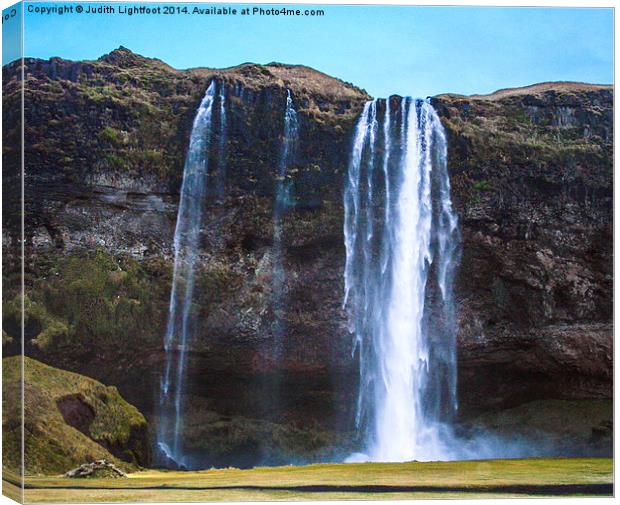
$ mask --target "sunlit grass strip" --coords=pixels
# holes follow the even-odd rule
[[[432,496],[441,497],[508,496],[534,496],[610,494],[613,480],[613,463],[611,458],[545,459],[490,460],[480,461],[409,463],[325,464],[308,466],[266,467],[247,470],[229,469],[183,472],[150,470],[133,473],[126,479],[71,479],[60,477],[30,477],[26,479],[26,501],[139,501],[160,500],[171,501],[279,499],[398,498]]]

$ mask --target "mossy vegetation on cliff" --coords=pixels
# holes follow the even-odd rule
[[[109,459],[128,470],[150,463],[150,446],[147,440],[147,429],[146,420],[140,412],[122,398],[114,386],[107,387],[92,379],[45,365],[25,356],[23,363],[24,392],[25,474],[52,474],[65,472],[82,463],[98,459]],[[20,444],[13,442],[20,440],[21,432],[20,418],[21,402],[17,401],[21,387],[22,363],[20,355],[3,359],[2,365],[3,379],[3,467],[16,472],[21,464]]]
[[[96,60],[75,62],[57,58],[42,60],[29,58],[25,60],[25,100],[28,107],[36,105],[38,113],[29,119],[26,153],[27,164],[36,171],[44,171],[46,165],[62,168],[55,175],[83,185],[84,166],[93,178],[116,176],[144,177],[160,187],[171,184],[175,187],[179,185],[194,112],[211,80],[215,78],[226,83],[230,90],[241,87],[255,106],[279,104],[285,100],[284,88],[289,88],[294,94],[298,110],[307,125],[325,134],[347,135],[368,96],[364,90],[305,66],[274,63],[267,65],[245,64],[225,69],[196,68],[187,70],[177,70],[156,59],[146,58],[121,47]],[[5,92],[10,100],[20,100],[20,66],[13,62],[5,67]],[[232,93],[227,115],[235,116],[243,109],[252,110]],[[262,117],[250,126],[256,129],[278,121],[266,121],[264,116],[273,106],[261,109]],[[277,141],[278,132],[269,131],[266,138]],[[250,160],[256,174],[257,160],[253,155]],[[267,141],[258,145],[259,150],[274,142]]]
[[[457,194],[469,197],[474,207],[484,201],[501,199],[512,190],[506,187],[508,182],[520,173],[532,179],[540,179],[541,189],[560,185],[584,184],[596,189],[604,189],[608,182],[601,177],[600,166],[612,166],[611,149],[613,135],[610,108],[613,90],[608,86],[573,83],[545,83],[522,88],[501,90],[489,95],[476,96],[440,95],[434,99],[450,135],[450,163]],[[477,185],[483,181],[490,182],[480,177],[492,179],[494,183],[484,198],[479,194]],[[462,158],[462,150],[467,150],[467,158]],[[477,178],[470,178],[476,172]]]
[[[46,263],[42,262],[40,275],[27,289],[24,307],[27,347],[36,352],[68,352],[74,356],[98,349],[103,349],[126,344],[126,340],[131,334],[137,345],[142,340],[151,336],[153,328],[144,328],[144,321],[157,321],[167,298],[169,272],[157,265],[160,283],[156,282],[158,278],[148,271],[148,267],[129,258],[115,258],[101,249],[91,253],[83,252],[61,257],[49,255]],[[21,305],[19,294],[15,296],[5,304],[3,318],[4,326],[12,338],[18,337]]]

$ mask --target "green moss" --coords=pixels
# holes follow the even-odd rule
[[[41,333],[37,337],[38,344],[49,346],[52,342],[56,349],[75,346],[82,348],[103,348],[121,345],[125,348],[129,337],[138,346],[142,336],[153,338],[153,334],[159,335],[152,325],[145,326],[144,322],[157,320],[158,312],[166,302],[168,289],[166,278],[160,283],[149,280],[149,275],[136,261],[126,258],[117,260],[101,249],[90,254],[79,254],[60,259],[47,276],[36,285],[32,295],[40,299],[36,305],[43,314],[47,314],[46,324],[41,325]],[[66,333],[62,326],[58,322],[66,323]]]
[[[151,163],[160,164],[163,159],[163,155],[161,151],[157,150],[145,150],[143,154],[144,158],[146,162]]]
[[[88,87],[87,86],[83,88],[83,92],[87,98],[91,101],[96,102],[101,102],[107,100],[112,94],[109,88],[103,87],[104,86]]]
[[[107,163],[107,164],[114,168],[123,168],[125,165],[124,161],[118,156],[115,154],[110,153],[105,156],[105,159]]]
[[[66,322],[51,315],[48,311],[44,304],[33,300],[27,295],[24,300],[24,323],[27,333],[34,333],[38,336],[31,341],[40,348],[45,348],[53,342],[56,343],[67,336],[67,326]],[[8,328],[19,328],[21,324],[21,295],[18,294],[4,305],[3,310],[3,324]],[[20,338],[20,334],[11,336],[7,335],[11,340],[14,338]]]
[[[487,191],[491,189],[492,189],[490,181],[486,180],[480,180],[482,181],[477,181],[472,185],[472,189],[476,191]]]
[[[119,146],[125,143],[125,137],[122,132],[116,129],[109,126],[105,126],[99,134],[99,138],[104,141],[114,146]]]
[[[47,317],[47,315],[44,307],[39,304],[32,302],[27,296],[24,301],[24,325],[26,326],[32,324],[32,323],[41,324],[42,320]],[[3,306],[3,320],[6,321],[8,320],[20,324],[21,318],[22,305],[21,303],[22,299],[20,295],[16,295],[13,299],[7,302]]]
[[[5,330],[2,330],[2,344],[3,346],[9,344],[13,342],[14,340],[11,336],[7,334]]]
[[[145,445],[138,440],[146,434],[146,420],[138,410],[123,399],[114,387],[107,387],[92,379],[45,365],[25,356],[24,361],[25,462],[27,474],[51,474],[64,472],[84,462],[104,458],[114,461],[126,469],[132,469],[137,462],[147,464],[150,455],[143,450]],[[3,465],[10,469],[18,468],[21,460],[19,445],[21,427],[19,422],[20,403],[8,400],[18,398],[20,394],[12,394],[21,390],[21,356],[3,359],[3,435],[5,443],[3,455]],[[65,422],[58,404],[67,398],[79,398],[79,402],[92,410],[93,418],[84,433]],[[124,463],[110,453],[108,447],[120,448],[123,455]]]
[[[66,344],[68,337],[68,327],[66,323],[58,320],[49,320],[46,326],[36,338],[31,341],[41,349],[44,350],[51,347]]]
[[[517,109],[514,114],[514,118],[518,123],[525,124],[530,124],[531,122],[530,118],[527,114],[523,109]]]

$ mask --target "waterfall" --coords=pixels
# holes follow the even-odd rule
[[[220,104],[219,111],[219,131],[217,165],[216,191],[218,198],[222,198],[225,193],[226,169],[226,153],[227,133],[226,122],[225,99],[225,89],[224,85],[221,85],[219,95]]]
[[[452,207],[447,166],[447,145],[445,133],[436,112],[428,100],[399,99],[395,97],[390,100],[375,100],[366,104],[356,126],[344,194],[345,219],[344,230],[346,252],[344,305],[349,315],[349,328],[354,337],[353,353],[359,353],[360,380],[356,420],[356,427],[363,446],[363,452],[352,456],[350,460],[394,461],[451,459],[451,421],[456,410],[456,323],[452,291],[453,279],[458,260],[459,242],[457,219]]]
[[[187,348],[194,331],[194,315],[192,311],[192,303],[195,281],[196,262],[200,247],[200,235],[203,219],[203,213],[207,192],[207,184],[209,152],[211,141],[214,103],[219,100],[221,109],[220,126],[224,126],[224,84],[220,85],[219,96],[216,90],[217,85],[214,79],[207,90],[198,108],[194,119],[184,168],[174,240],[174,266],[167,327],[164,339],[166,358],[165,368],[160,387],[159,418],[156,436],[159,462],[164,465],[187,466],[186,460],[184,456],[182,434],[183,430],[183,405],[184,385],[186,372]],[[220,130],[220,139],[225,134]]]
[[[283,262],[283,246],[282,241],[283,237],[282,218],[283,214],[291,204],[291,190],[290,183],[287,179],[287,171],[290,165],[295,159],[299,133],[298,121],[290,90],[287,90],[286,106],[284,116],[284,125],[281,151],[278,168],[273,218],[272,278],[274,316],[274,357],[279,357],[282,352],[283,339],[285,328],[284,317],[285,305],[285,290],[286,274]]]

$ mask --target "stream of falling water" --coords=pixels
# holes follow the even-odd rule
[[[219,98],[220,103],[219,112],[219,118],[218,159],[216,186],[216,190],[218,198],[223,198],[226,190],[226,155],[227,133],[227,126],[225,104],[225,89],[224,85],[220,85]]]
[[[350,329],[354,336],[354,352],[359,353],[360,381],[356,421],[363,451],[352,455],[348,460],[395,461],[451,459],[451,422],[456,411],[456,325],[452,291],[453,279],[458,260],[459,240],[457,217],[452,207],[447,169],[447,144],[444,130],[430,101],[395,97],[390,100],[374,100],[366,104],[356,127],[344,195],[345,215],[344,231],[346,252],[344,306],[348,309]]]
[[[187,348],[193,334],[194,324],[191,307],[194,291],[196,262],[198,254],[204,207],[207,194],[208,156],[211,142],[214,104],[219,100],[220,110],[220,127],[225,126],[224,109],[224,85],[220,84],[220,91],[218,96],[216,80],[212,80],[197,110],[191,130],[189,147],[184,168],[174,240],[174,266],[167,327],[164,342],[166,357],[165,368],[160,387],[159,416],[156,437],[158,451],[156,455],[159,463],[165,466],[187,466],[183,448],[183,401],[187,354]],[[220,139],[224,137],[224,132],[220,131]]]
[[[299,133],[298,120],[290,91],[287,89],[286,107],[284,117],[284,123],[283,138],[277,176],[277,184],[273,218],[274,227],[273,234],[272,264],[273,272],[272,277],[273,303],[275,316],[274,321],[274,358],[281,358],[283,341],[285,329],[284,315],[285,307],[285,293],[286,273],[283,262],[282,225],[282,215],[291,204],[290,184],[287,178],[287,171],[290,165],[295,159]]]

